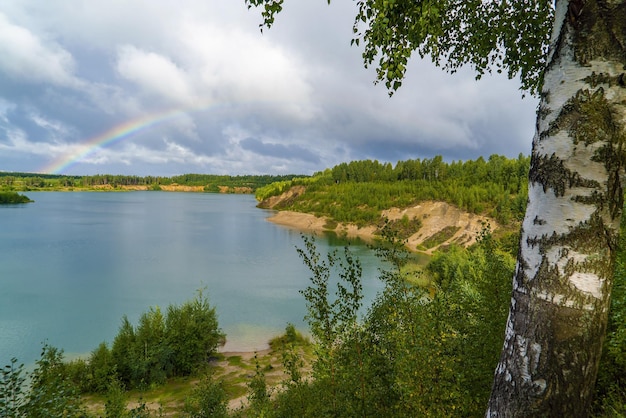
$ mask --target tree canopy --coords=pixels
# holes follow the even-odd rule
[[[363,57],[365,66],[376,65],[377,81],[383,81],[391,93],[399,88],[406,73],[409,59],[415,52],[422,58],[429,56],[435,64],[451,72],[465,65],[471,66],[476,72],[477,78],[492,71],[505,72],[509,78],[520,77],[522,89],[534,94],[539,93],[542,83],[550,32],[554,15],[552,1],[544,0],[509,1],[505,0],[484,1],[479,0],[357,0],[358,9],[353,26],[354,36],[351,43],[363,46]],[[263,7],[261,27],[270,27],[274,23],[276,14],[282,11],[284,0],[244,0],[248,6]]]

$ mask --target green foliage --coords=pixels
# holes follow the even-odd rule
[[[286,394],[279,396],[283,404],[276,409],[279,416],[288,416],[295,413],[302,416],[341,416],[345,405],[342,393],[347,389],[342,383],[347,373],[340,360],[342,340],[353,332],[357,324],[358,314],[363,296],[360,278],[362,270],[359,260],[357,260],[346,247],[341,257],[337,251],[329,252],[324,260],[318,252],[313,239],[304,237],[304,248],[298,248],[298,254],[311,272],[311,285],[301,292],[305,298],[308,312],[306,316],[314,342],[316,357],[313,367],[314,384],[308,385],[304,383],[296,369],[301,363],[293,351],[288,349],[284,354],[283,360],[291,380],[285,383]],[[336,288],[334,297],[330,295],[329,287],[334,284]],[[311,403],[312,398],[317,401]]]
[[[270,417],[369,416],[401,417],[416,416],[482,416],[489,395],[494,368],[499,356],[510,295],[509,287],[514,265],[513,257],[501,250],[486,229],[479,243],[470,249],[455,247],[435,258],[426,271],[432,287],[424,288],[411,284],[407,277],[416,275],[415,270],[406,269],[412,258],[397,239],[378,250],[390,268],[380,272],[384,287],[361,321],[356,317],[360,300],[358,291],[337,291],[338,299],[330,301],[328,287],[334,266],[339,265],[334,252],[325,259],[318,254],[312,241],[305,239],[305,248],[298,251],[313,274],[310,287],[303,293],[307,302],[309,323],[316,347],[317,357],[313,365],[313,380],[303,381],[296,372],[276,396]],[[360,270],[351,266],[356,262],[348,256],[339,269],[339,283],[347,282],[352,290],[360,287]],[[287,371],[297,366],[297,357],[288,351],[284,358]]]
[[[444,163],[440,155],[432,159],[399,161],[394,168],[388,163],[384,164],[370,160],[342,163],[324,172],[307,179],[276,185],[271,185],[257,192],[257,199],[284,192],[295,185],[306,185],[306,192],[274,208],[291,210],[325,216],[339,222],[355,223],[360,226],[380,223],[382,211],[393,207],[409,207],[421,201],[434,200],[447,202],[469,212],[488,215],[504,225],[521,220],[525,212],[527,196],[527,182],[530,159],[521,155],[515,160],[493,154],[486,162],[482,157],[474,161]]]
[[[219,327],[215,308],[210,306],[209,302],[200,289],[196,297],[180,306],[170,305],[167,311],[167,318],[165,323],[166,343],[171,350],[171,361],[174,375],[183,376],[191,374],[199,367],[207,363],[211,355],[218,347],[224,343],[225,336]]]
[[[312,284],[301,292],[306,300],[308,313],[306,317],[309,323],[314,340],[325,349],[329,350],[338,336],[356,320],[358,311],[361,305],[362,296],[362,286],[360,282],[360,277],[362,269],[359,260],[354,258],[346,246],[342,259],[335,250],[327,254],[326,260],[321,260],[321,255],[317,252],[314,239],[302,235],[305,247],[297,249],[299,255],[313,275],[310,279]],[[329,296],[329,286],[334,265],[339,268],[338,275],[336,297],[333,301]]]
[[[111,379],[109,382],[106,393],[105,404],[105,418],[118,418],[126,415],[127,399],[126,393],[120,382],[116,379]]]
[[[148,385],[164,383],[167,376],[171,374],[171,363],[170,359],[172,347],[166,344],[165,327],[165,319],[159,307],[155,307],[142,314],[139,319],[139,323],[135,331],[135,343],[134,350],[135,356],[133,360],[135,368],[134,378],[136,383],[144,384]]]
[[[17,365],[17,359],[12,358],[10,364],[5,366],[0,372],[0,418],[15,418],[24,416],[25,402],[24,384],[26,379],[24,372],[24,364]]]
[[[97,392],[101,393],[110,388],[111,380],[115,378],[116,374],[115,365],[112,354],[106,343],[102,342],[91,354],[88,363],[91,380],[89,389],[86,391],[93,392]]]
[[[270,197],[279,195],[295,186],[304,186],[314,184],[329,184],[331,180],[330,172],[327,170],[323,172],[317,173],[312,177],[307,177],[301,176],[286,180],[270,183],[262,187],[256,188],[255,196],[258,201],[262,201]]]
[[[27,377],[24,373],[23,364],[16,367],[17,359],[12,359],[10,365],[5,366],[2,372],[0,382],[0,418],[21,418],[78,417],[84,416],[85,413],[80,404],[78,389],[71,380],[64,363],[62,351],[44,343],[40,358],[36,362],[36,367]],[[25,385],[28,380],[29,386]]]
[[[34,202],[26,196],[19,194],[15,192],[0,192],[0,204],[10,204],[27,203]]]
[[[31,383],[25,407],[25,416],[32,418],[65,417],[76,417],[83,416],[84,412],[81,407],[78,389],[69,378],[63,360],[63,352],[57,348],[44,344],[40,358],[36,363],[36,367],[30,376]]]
[[[282,335],[271,339],[269,343],[270,347],[274,350],[279,350],[286,346],[306,346],[310,344],[310,342],[308,338],[304,336],[297,330],[293,324],[288,323],[285,329],[285,333]]]
[[[258,360],[256,353],[255,354],[255,373],[251,380],[248,383],[249,394],[248,396],[249,406],[247,411],[247,416],[254,417],[266,417],[270,413],[272,405],[271,405],[270,400],[271,390],[268,388],[264,372]]]
[[[444,228],[428,238],[421,243],[427,249],[435,247],[439,245],[447,240],[453,236],[461,228],[457,226],[449,225]]]
[[[118,377],[123,384],[128,387],[137,382],[134,359],[136,358],[136,340],[134,328],[126,316],[124,315],[118,332],[113,341],[111,352],[111,356],[113,360],[113,365],[110,369],[115,371]]]
[[[164,383],[167,378],[175,376],[187,376],[206,367],[210,357],[224,341],[225,336],[219,327],[215,308],[210,306],[208,299],[200,289],[195,298],[180,305],[169,305],[165,316],[159,307],[151,308],[140,316],[138,326],[134,327],[125,315],[114,340],[110,351],[104,342],[92,352],[87,364],[87,371],[78,379],[82,392],[106,392],[113,377],[120,380],[121,384],[129,388],[137,388]],[[71,364],[77,369],[76,362]]]
[[[422,221],[415,217],[410,219],[406,214],[402,218],[395,220],[391,220],[385,219],[382,228],[388,229],[388,231],[399,239],[402,240],[406,239],[417,232],[422,226]]]
[[[184,412],[184,417],[195,418],[221,418],[228,417],[228,400],[223,380],[216,380],[212,373],[207,373],[194,389],[189,398],[185,401]]]

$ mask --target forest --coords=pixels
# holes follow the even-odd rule
[[[399,161],[394,165],[368,160],[343,163],[307,178],[297,178],[270,184],[256,190],[256,197],[262,207],[264,199],[279,195],[294,186],[305,186],[305,193],[273,208],[280,210],[290,210],[326,216],[339,222],[355,223],[360,226],[379,223],[382,209],[394,207],[404,208],[425,200],[444,201],[472,213],[487,215],[504,225],[521,221],[524,214],[527,197],[527,176],[531,159],[520,154],[516,160],[493,154],[486,160],[481,157],[475,160],[444,162],[440,155],[430,159]]]
[[[153,176],[111,175],[107,174],[82,176],[73,176],[49,174],[9,172],[0,172],[0,191],[71,190],[87,190],[96,189],[100,186],[110,186],[114,189],[129,186],[147,186],[146,190],[160,190],[161,186],[177,185],[186,186],[201,186],[203,192],[220,192],[224,190],[231,192],[241,189],[253,194],[257,188],[265,186],[274,182],[289,180],[302,176],[294,175],[238,175],[186,174],[169,177]]]

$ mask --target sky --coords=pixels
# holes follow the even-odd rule
[[[446,161],[474,159],[480,156],[530,154],[538,99],[522,96],[518,80],[493,75],[476,82],[473,71],[467,67],[452,76],[417,56],[411,60],[403,87],[390,98],[383,82],[375,85],[375,69],[363,67],[362,48],[350,45],[356,3],[351,1],[287,0],[272,29],[260,31],[260,9],[248,9],[243,0],[0,0],[0,171],[34,172],[73,175],[114,174],[170,176],[187,173],[228,174],[311,174],[347,161],[369,159],[395,164],[399,160],[431,158],[441,154]]]

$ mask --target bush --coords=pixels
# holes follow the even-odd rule
[[[228,417],[228,400],[223,381],[216,381],[211,373],[203,377],[199,384],[194,389],[191,395],[186,399],[184,409],[184,416],[191,418],[221,418]]]
[[[15,192],[11,192],[7,191],[8,192],[0,192],[0,204],[10,204],[27,203],[34,202],[25,195],[21,195]]]

